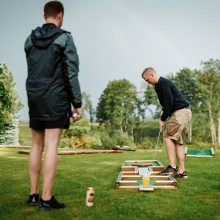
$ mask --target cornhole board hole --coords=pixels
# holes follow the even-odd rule
[[[212,148],[203,150],[201,149],[190,149],[186,147],[185,150],[185,155],[191,157],[213,157],[214,155],[214,149]]]
[[[118,177],[116,181],[116,189],[133,190],[137,190],[141,192],[151,192],[155,190],[162,189],[176,189],[177,187],[177,182],[172,176],[168,175],[158,175],[159,172],[164,169],[164,165],[159,161],[151,160],[137,160],[133,161],[127,161],[123,162],[122,167],[122,171],[120,172]],[[153,165],[152,170],[150,174],[150,186],[149,188],[145,188],[143,187],[142,176],[144,169]]]

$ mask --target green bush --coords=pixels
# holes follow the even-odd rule
[[[59,145],[60,148],[67,148],[65,147],[71,148],[72,146],[72,142],[70,138],[66,138],[64,137],[62,138],[61,139]]]
[[[86,145],[85,143],[84,148],[86,148],[99,149],[103,147],[102,144],[102,142],[99,135],[97,134],[92,134],[91,132],[91,134],[84,137]]]
[[[91,130],[91,125],[89,121],[86,117],[85,117],[80,120],[76,122],[72,122],[69,129],[65,130],[61,138],[60,145],[58,146],[63,147],[68,147],[72,148],[76,147],[85,148],[102,148],[102,144],[99,134],[93,132],[95,131]]]
[[[115,145],[124,146],[132,146],[132,147],[136,146],[134,142],[132,141],[131,137],[121,133],[120,131],[115,131],[113,134],[109,135],[109,132],[106,130],[99,132],[100,137],[102,144],[102,148],[113,148],[111,147]]]

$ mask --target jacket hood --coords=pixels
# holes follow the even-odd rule
[[[32,31],[31,36],[32,41],[34,45],[35,46],[41,48],[45,48],[49,46],[53,41],[63,33],[68,32],[64,30],[63,30],[55,25],[56,24],[44,24],[42,27],[38,27],[34,30]]]

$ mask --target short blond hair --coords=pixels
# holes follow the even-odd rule
[[[142,73],[142,79],[145,74],[146,73],[149,71],[151,71],[155,72],[154,68],[152,67],[147,67],[147,69],[146,67]]]

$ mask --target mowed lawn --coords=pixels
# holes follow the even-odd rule
[[[46,212],[39,212],[36,207],[29,207],[25,204],[29,194],[29,183],[27,169],[27,163],[28,155],[18,154],[18,149],[0,149],[0,220],[22,219],[41,220],[58,219],[66,220],[73,219],[91,219],[98,220],[111,219],[115,220],[122,219],[128,220],[139,219],[137,220],[153,219],[157,220],[164,219],[172,220],[189,219],[195,220],[220,219],[220,155],[218,152],[214,158],[186,158],[186,167],[189,174],[189,179],[184,179],[178,180],[178,189],[174,190],[159,190],[149,193],[144,193],[136,191],[115,190],[115,182],[121,169],[121,165],[124,160],[139,159],[153,159],[153,152],[148,153],[144,152],[125,152],[118,154],[69,155],[63,155],[59,156],[59,163],[57,175],[54,187],[54,194],[60,202],[65,202],[67,206],[65,209]],[[85,207],[86,189],[89,185],[95,188],[95,201],[93,207]],[[162,152],[157,152],[157,159],[166,164],[166,156],[164,148]]]

